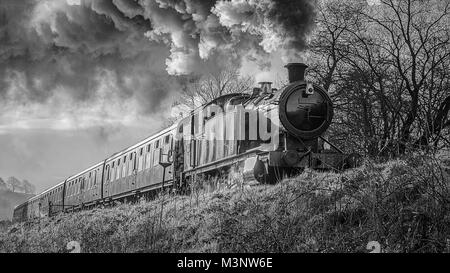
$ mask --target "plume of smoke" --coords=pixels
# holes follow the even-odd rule
[[[106,70],[114,75],[119,98],[125,99],[133,97],[140,102],[137,106],[140,113],[151,113],[159,110],[162,102],[178,85],[165,71],[165,58],[169,52],[165,46],[150,42],[143,34],[152,28],[150,22],[136,13],[143,9],[139,6],[132,6],[130,1],[83,1],[79,4],[75,2],[66,3],[62,1],[19,1],[5,0],[0,5],[0,97],[4,108],[8,105],[22,105],[34,103],[46,103],[61,92],[66,94],[73,104],[85,103],[94,100],[100,89],[100,80]]]
[[[165,43],[170,49],[170,55],[166,62],[168,73],[173,74],[184,74],[192,72],[201,72],[205,67],[204,63],[213,58],[215,63],[224,64],[231,61],[239,64],[243,57],[249,58],[262,66],[267,65],[267,55],[281,48],[287,56],[297,54],[306,47],[306,38],[314,23],[316,1],[306,0],[289,1],[285,0],[264,0],[260,1],[252,0],[210,1],[176,0],[161,0],[155,1],[138,1],[145,7],[143,16],[151,21],[153,28],[145,34],[151,40]]]
[[[43,0],[2,0],[0,4],[0,107],[13,111],[16,106],[25,112],[35,109],[30,115],[38,116],[41,111],[36,105],[50,106],[65,111],[54,102],[65,97],[64,105],[73,105],[74,109],[100,109],[92,115],[106,119],[114,119],[115,111],[123,111],[123,106],[115,108],[110,106],[121,102],[137,109],[135,115],[159,112],[173,93],[181,87],[182,82],[177,75],[200,73],[232,64],[239,66],[243,58],[250,59],[263,67],[269,65],[267,55],[280,48],[286,52],[300,52],[306,45],[306,36],[313,25],[315,0],[284,1],[280,0],[245,0],[217,1],[191,0]],[[104,96],[105,81],[115,93],[109,96]],[[74,111],[73,118],[83,113]],[[100,107],[90,107],[100,103]]]

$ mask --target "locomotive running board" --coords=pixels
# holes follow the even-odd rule
[[[244,161],[249,158],[256,156],[261,156],[261,155],[269,153],[269,152],[258,150],[252,150],[241,154],[240,154],[221,160],[209,163],[201,167],[197,167],[193,169],[185,171],[182,173],[186,176],[195,175],[222,168],[239,162]]]

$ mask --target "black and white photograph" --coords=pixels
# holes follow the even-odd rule
[[[372,256],[394,253],[450,253],[450,0],[43,0],[0,0],[0,254],[54,253],[69,256],[93,253],[131,253],[151,262],[169,256],[168,268],[199,272],[220,270],[277,269],[283,255],[343,253]],[[298,256],[289,256],[289,264]]]

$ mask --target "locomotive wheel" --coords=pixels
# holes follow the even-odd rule
[[[254,176],[257,181],[262,184],[274,184],[277,182],[277,178],[276,173],[277,175],[277,170],[273,167],[267,166],[267,163],[265,163],[259,160],[257,160],[254,167]]]

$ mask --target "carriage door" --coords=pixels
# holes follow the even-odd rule
[[[131,157],[129,165],[130,181],[130,190],[132,190],[136,189],[137,181],[137,154],[138,153],[134,152],[132,154],[131,152]]]
[[[174,179],[175,187],[176,189],[180,189],[182,181],[182,173],[184,170],[184,147],[183,128],[183,124],[180,124],[180,125],[177,132],[177,137],[175,138],[174,147],[174,151],[173,155],[174,161],[173,165],[174,171]]]
[[[163,167],[163,171],[165,171],[165,180],[172,180],[173,176],[172,170],[171,166],[173,162],[173,135],[169,134],[163,137],[163,143],[159,153],[159,164]]]
[[[79,201],[81,204],[84,203],[85,199],[84,197],[85,193],[85,179],[86,181],[85,177],[81,177],[80,180],[80,188]]]
[[[196,164],[195,158],[196,160],[196,155],[197,143],[195,137],[195,116],[193,115],[191,116],[190,129],[190,136],[189,151],[189,167],[194,168],[195,168]]]
[[[97,199],[100,198],[101,195],[98,194],[99,192],[98,188],[100,187],[97,185],[98,180],[97,182],[97,177],[99,173],[99,169],[96,169],[94,172],[93,188],[92,193],[93,199]]]
[[[109,186],[111,179],[113,173],[114,161],[107,164],[106,163],[104,174],[102,178],[103,180],[103,194],[102,192],[103,198],[110,196],[109,195]]]

